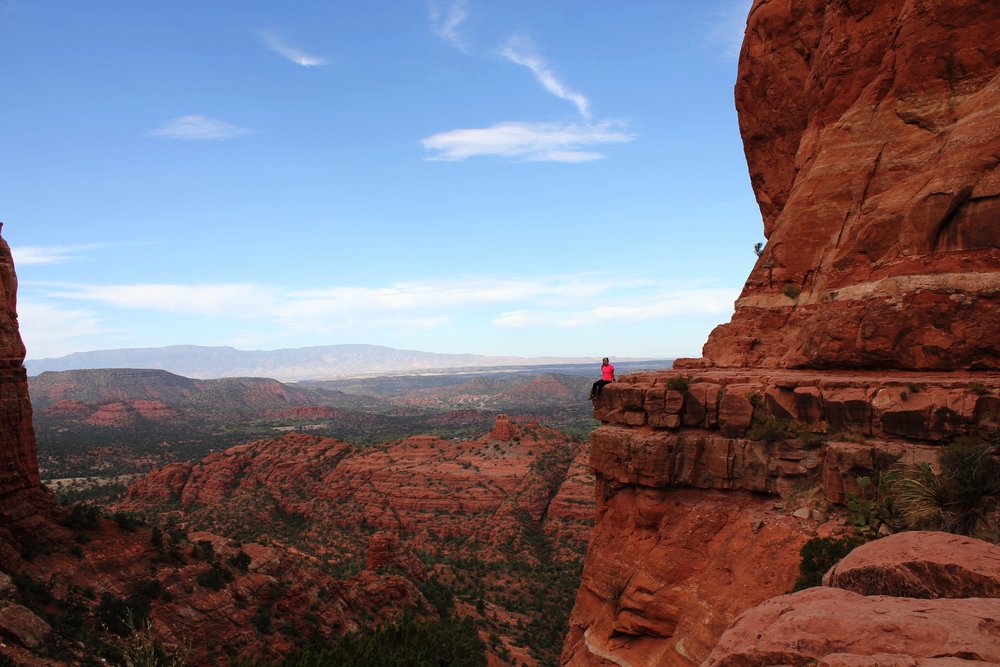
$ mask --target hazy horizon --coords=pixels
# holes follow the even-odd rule
[[[368,345],[345,344],[341,345],[265,350],[238,350],[234,348],[179,345],[154,348],[128,348],[77,352],[59,357],[24,360],[28,375],[32,377],[48,372],[127,369],[140,370],[158,369],[188,378],[205,379],[232,377],[251,377],[270,378],[285,382],[356,377],[385,376],[430,373],[484,372],[493,369],[549,369],[553,372],[568,371],[598,375],[600,360],[583,357],[542,357],[488,356],[458,353],[445,354]],[[658,368],[671,363],[671,359],[616,358],[612,359],[622,372],[637,370],[636,364],[654,363]]]

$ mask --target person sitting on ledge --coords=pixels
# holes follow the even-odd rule
[[[601,379],[593,383],[590,395],[590,400],[594,400],[601,396],[604,386],[615,381],[614,372],[614,366],[609,363],[609,360],[606,356],[602,361],[601,371],[602,375]]]

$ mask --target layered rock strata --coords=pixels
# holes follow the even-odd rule
[[[743,611],[791,589],[798,573],[799,549],[811,536],[845,533],[844,519],[828,520],[826,508],[845,501],[849,493],[860,494],[859,477],[874,478],[897,463],[934,462],[942,441],[959,436],[991,432],[1000,417],[1000,374],[889,373],[878,375],[788,370],[708,369],[687,374],[672,372],[634,374],[606,387],[594,410],[602,424],[591,436],[591,465],[597,478],[597,518],[563,656],[565,665],[692,665],[704,661],[723,632]]]
[[[999,369],[1000,357],[996,344],[1000,323],[1000,48],[1000,4],[975,0],[896,0],[849,2],[756,0],[750,12],[736,86],[736,104],[751,180],[763,217],[767,242],[738,300],[732,321],[712,332],[699,363],[730,367],[751,366],[802,368]]]
[[[939,447],[957,437],[988,435],[1000,427],[1000,92],[1000,5],[969,0],[828,1],[824,0],[755,0],[750,11],[735,92],[741,132],[767,241],[743,289],[731,321],[713,330],[699,359],[678,359],[672,372],[628,376],[606,387],[593,412],[602,423],[592,436],[591,461],[597,480],[598,516],[562,660],[571,665],[690,665],[704,661],[726,625],[751,606],[790,590],[797,572],[798,548],[812,535],[847,531],[826,515],[860,490],[859,477],[876,478],[896,463],[936,463]],[[824,611],[811,612],[780,641],[807,643],[824,632],[822,613],[833,613],[826,597],[863,597],[842,590],[811,593]],[[916,633],[976,627],[965,602],[951,601],[954,609]],[[723,664],[806,664],[781,652]],[[838,664],[915,664],[856,657],[878,651],[872,643]],[[897,602],[886,602],[872,614],[895,613]]]

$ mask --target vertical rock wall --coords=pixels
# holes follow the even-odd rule
[[[1000,3],[975,0],[756,0],[751,11],[739,67],[736,100],[752,184],[762,213],[767,243],[744,288],[731,323],[716,328],[704,347],[704,363],[727,367],[754,366],[797,368],[1000,369],[1000,39]]]
[[[735,92],[747,160],[768,241],[746,284],[731,321],[713,330],[699,359],[678,360],[672,372],[627,376],[605,388],[593,414],[602,422],[592,437],[591,464],[597,479],[597,518],[563,654],[564,665],[678,666],[702,663],[729,623],[760,602],[789,591],[797,575],[800,546],[812,536],[846,531],[825,509],[859,492],[858,477],[876,476],[896,463],[936,462],[940,445],[959,435],[988,435],[1000,426],[1000,36],[1000,3],[975,0],[755,0],[750,12]]]
[[[32,411],[29,397],[26,372],[23,364],[25,349],[19,333],[16,306],[17,280],[9,247],[5,240],[0,239],[0,498],[21,490],[40,486],[35,439],[32,423]]]

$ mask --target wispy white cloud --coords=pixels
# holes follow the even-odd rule
[[[80,258],[80,254],[86,251],[103,247],[101,244],[86,244],[71,246],[15,246],[11,248],[12,255],[17,266],[22,266],[38,264],[58,264],[76,260]]]
[[[430,17],[432,30],[438,36],[460,50],[465,51],[468,47],[465,41],[459,33],[459,29],[468,17],[468,8],[466,0],[431,0],[428,4],[428,10]]]
[[[191,140],[218,140],[235,138],[251,133],[248,129],[234,125],[222,120],[201,115],[184,115],[169,120],[162,126],[150,132],[152,136],[174,139]]]
[[[634,135],[617,129],[610,122],[592,123],[537,123],[505,122],[484,128],[458,129],[432,135],[421,140],[423,147],[433,153],[429,160],[462,161],[473,157],[490,156],[519,161],[580,162],[596,160],[606,156],[592,148],[600,144],[626,142],[634,140]]]
[[[153,310],[170,313],[241,319],[265,318],[273,311],[277,296],[274,289],[246,283],[189,285],[144,283],[127,285],[71,285],[56,283],[36,283],[35,288],[38,293],[50,298],[98,302],[120,308]]]
[[[262,30],[258,34],[261,39],[271,50],[292,62],[304,67],[312,67],[326,65],[328,61],[324,58],[306,53],[294,46],[290,44],[272,31]]]
[[[148,346],[152,340],[165,345],[162,328],[146,329],[140,322],[170,322],[173,330],[195,338],[172,342],[220,345],[286,346],[290,340],[319,345],[323,340],[444,341],[456,331],[477,330],[485,340],[489,336],[555,340],[584,340],[595,332],[645,326],[683,329],[696,320],[722,321],[729,316],[739,291],[691,281],[679,284],[600,273],[519,277],[471,276],[460,278],[403,282],[376,286],[336,285],[313,289],[294,289],[283,286],[245,283],[219,284],[138,284],[122,285],[34,283],[19,303],[20,321],[30,359],[59,356],[75,351],[120,346]],[[567,328],[578,332],[566,339]]]
[[[707,42],[719,48],[723,57],[728,60],[734,60],[738,59],[742,46],[748,15],[754,0],[730,0],[730,2],[708,16],[707,35]]]
[[[522,36],[518,36],[510,39],[500,50],[500,54],[512,62],[525,67],[530,70],[541,85],[550,93],[574,104],[582,117],[588,120],[591,116],[589,100],[583,95],[571,89],[561,81],[548,63],[536,51],[531,42]]]
[[[495,326],[506,328],[571,328],[598,324],[603,321],[626,322],[635,322],[654,319],[702,315],[724,315],[732,312],[735,301],[739,294],[739,289],[717,288],[683,288],[638,296],[624,297],[616,305],[596,304],[586,308],[552,309],[526,309],[503,312],[492,321]]]
[[[666,286],[647,280],[627,280],[600,274],[580,274],[523,278],[477,278],[449,281],[413,281],[380,287],[338,286],[306,290],[295,290],[246,283],[189,285],[169,284],[100,285],[36,285],[37,295],[55,299],[92,302],[117,307],[225,319],[269,321],[293,329],[335,330],[359,322],[423,328],[442,326],[453,318],[466,315],[470,310],[492,311],[491,322],[498,327],[553,327],[578,326],[609,320],[629,322],[694,314],[724,314],[731,311],[739,290],[690,285]]]
[[[103,326],[99,317],[87,309],[67,308],[22,298],[18,301],[19,326],[22,337],[26,344],[29,358],[38,358],[60,356],[79,350],[81,340],[104,336],[110,331]]]

